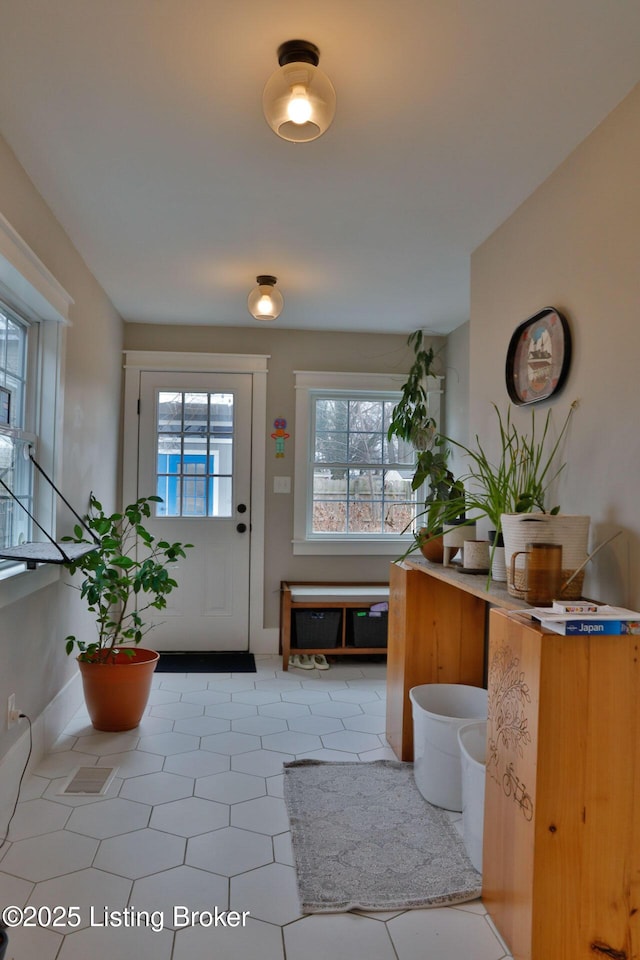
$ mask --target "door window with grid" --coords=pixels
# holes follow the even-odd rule
[[[157,391],[157,440],[156,444],[157,470],[157,494],[164,501],[157,505],[157,517],[228,517],[232,515],[232,489],[234,426],[234,398],[232,393],[218,393],[175,391]]]

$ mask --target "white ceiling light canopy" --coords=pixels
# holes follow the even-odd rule
[[[289,40],[278,47],[278,60],[280,67],[266,83],[263,94],[263,109],[268,123],[278,136],[292,142],[307,142],[317,139],[328,129],[334,117],[336,105],[336,95],[332,83],[324,72],[319,69],[319,49],[315,44],[304,40]]]
[[[278,278],[270,275],[257,275],[256,280],[258,285],[250,293],[248,297],[248,308],[250,313],[256,320],[265,321],[275,320],[281,313],[284,303],[283,295],[275,287]]]

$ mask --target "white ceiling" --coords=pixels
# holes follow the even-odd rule
[[[285,298],[280,328],[407,331],[420,327],[444,334],[468,318],[469,256],[640,80],[640,3],[636,0],[237,0],[3,0],[0,9],[0,129],[122,316],[127,320],[257,326],[246,310],[246,297],[258,273],[275,273]],[[282,41],[299,37],[315,42],[338,94],[337,114],[331,129],[314,143],[292,144],[276,138],[261,114],[263,84],[277,67],[276,50]]]

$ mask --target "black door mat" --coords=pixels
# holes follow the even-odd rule
[[[155,672],[162,672],[183,673],[187,672],[204,673],[252,673],[256,671],[254,654],[243,652],[161,652]]]

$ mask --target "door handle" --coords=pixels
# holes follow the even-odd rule
[[[248,526],[244,523],[238,523],[236,527],[237,532],[242,533],[246,532]]]

